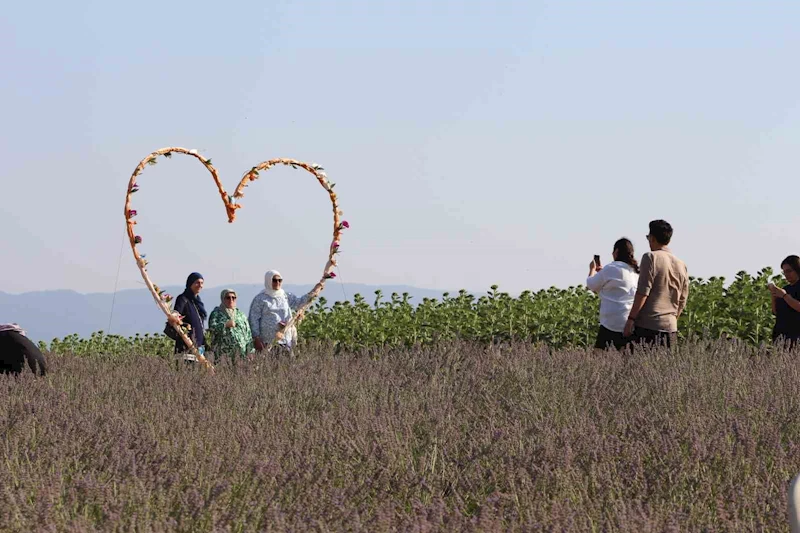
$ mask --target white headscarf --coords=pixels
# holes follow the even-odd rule
[[[265,275],[265,290],[266,294],[274,298],[285,297],[286,295],[283,289],[274,290],[272,287],[272,280],[274,276],[282,277],[280,273],[276,270],[269,270]]]
[[[9,324],[0,324],[0,332],[5,331],[13,331],[18,333],[26,337],[26,333],[17,323],[11,323]]]

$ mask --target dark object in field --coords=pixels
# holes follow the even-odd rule
[[[26,362],[34,374],[45,375],[46,371],[46,364],[44,356],[36,345],[27,337],[16,331],[0,331],[0,372],[17,374],[21,373]],[[39,371],[37,373],[37,363]]]

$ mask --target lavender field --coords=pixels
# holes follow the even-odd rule
[[[177,371],[165,358],[137,356],[111,358],[50,354],[48,377],[0,378],[0,423],[5,438],[0,473],[0,528],[4,531],[443,531],[787,531],[786,485],[800,470],[799,374],[796,355],[731,342],[685,344],[677,352],[595,353],[581,349],[551,350],[522,343],[505,347],[450,343],[417,349],[384,349],[334,356],[332,348],[305,346],[297,359],[264,360],[235,368],[220,366],[214,376],[191,370]]]

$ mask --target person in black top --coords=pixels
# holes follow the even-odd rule
[[[177,312],[184,317],[183,321],[192,327],[188,335],[197,348],[203,347],[205,342],[204,329],[204,321],[206,320],[207,314],[204,304],[200,298],[199,294],[203,287],[204,281],[202,274],[195,272],[188,276],[184,292],[176,298],[173,310]],[[188,350],[182,340],[178,339],[175,345],[175,354],[188,352]]]
[[[772,311],[776,318],[773,334],[773,342],[787,343],[793,348],[800,339],[800,258],[796,255],[789,255],[781,264],[783,274],[789,284],[783,288],[779,288],[772,283],[768,285],[772,298]]]
[[[27,338],[22,330],[14,325],[8,324],[0,329],[0,373],[11,373],[17,375],[22,372],[26,363],[34,374],[44,376],[46,372],[46,363],[43,354],[31,340]]]

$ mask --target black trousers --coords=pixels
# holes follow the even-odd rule
[[[595,348],[603,350],[610,348],[612,346],[618,350],[623,349],[634,337],[624,337],[622,332],[615,332],[601,325],[598,330],[598,334],[596,339]]]
[[[34,374],[46,375],[46,364],[44,356],[39,349],[30,339],[16,331],[2,331],[0,334],[0,373],[7,373],[20,374],[23,370],[26,363]]]
[[[633,338],[635,343],[650,346],[665,346],[669,348],[673,347],[676,343],[677,339],[677,332],[663,332],[639,327],[635,327]]]
[[[774,344],[778,346],[786,347],[788,349],[795,349],[800,343],[800,339],[795,335],[787,335],[780,333],[773,332],[772,339]]]

